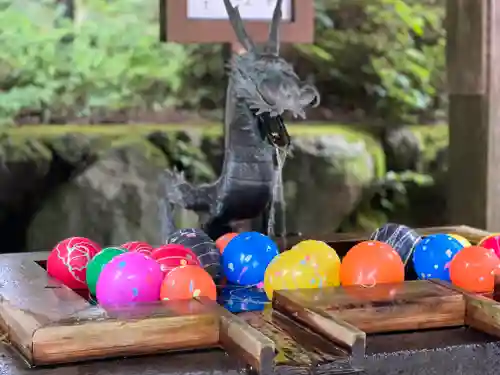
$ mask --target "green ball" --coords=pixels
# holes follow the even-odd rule
[[[87,266],[86,275],[86,279],[87,285],[91,294],[95,296],[96,292],[96,286],[101,272],[105,265],[111,261],[115,257],[128,251],[117,247],[109,247],[103,249],[91,259]]]

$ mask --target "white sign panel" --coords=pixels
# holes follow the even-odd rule
[[[187,15],[188,19],[223,20],[227,20],[228,16],[224,4],[223,0],[187,0]],[[243,20],[262,21],[270,21],[272,17],[277,0],[231,0],[233,6],[237,6]],[[282,19],[289,22],[292,18],[292,0],[283,0],[282,9]]]

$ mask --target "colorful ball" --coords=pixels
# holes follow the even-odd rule
[[[192,250],[197,256],[202,267],[214,278],[218,278],[221,273],[221,255],[214,242],[206,233],[199,229],[193,228],[189,228],[185,229],[181,229],[173,233],[167,240],[167,244],[177,244],[182,245]]]
[[[339,286],[339,272],[340,262],[336,257],[336,253],[332,255],[333,249],[327,250],[321,247],[316,247],[316,251],[312,251],[311,247],[315,247],[311,240],[306,243],[302,243],[302,246],[297,246],[276,256],[266,268],[264,278],[264,289],[269,299],[273,298],[274,291],[285,290],[306,289]]]
[[[434,234],[426,237],[419,242],[415,247],[413,258],[414,269],[420,279],[425,279],[434,278],[446,281],[450,281],[449,268],[450,263],[453,258],[463,247],[459,241],[447,234]]]
[[[238,235],[238,233],[232,232],[230,233],[228,233],[218,238],[215,243],[221,254],[223,253],[225,248],[230,241],[236,236]]]
[[[306,262],[317,263],[317,267],[323,268],[326,275],[326,284],[329,286],[340,286],[340,265],[341,263],[340,258],[335,250],[325,242],[314,240],[304,240],[292,247],[289,251],[297,251],[301,256],[301,261]]]
[[[94,295],[96,294],[96,288],[97,282],[104,266],[108,263],[115,257],[119,255],[127,252],[125,249],[113,247],[109,247],[104,249],[94,256],[92,260],[88,264],[86,272],[86,279],[87,285],[91,294]]]
[[[202,268],[198,266],[187,265],[175,268],[166,275],[161,286],[160,298],[163,300],[182,300],[203,297],[207,297],[210,299],[215,301],[217,297],[216,286],[210,274]]]
[[[202,267],[195,253],[191,250],[181,245],[173,244],[169,244],[158,247],[154,250],[151,256],[160,264],[162,271],[166,274],[176,268],[180,266],[192,265]]]
[[[47,260],[47,271],[50,276],[58,280],[71,289],[87,289],[86,278],[86,272],[87,266],[91,259],[101,250],[100,246],[91,240],[83,237],[71,237],[58,243],[51,252]]]
[[[350,285],[362,285],[370,287],[382,283],[395,283],[404,281],[404,265],[398,253],[389,245],[385,243],[377,241],[364,241],[351,248],[343,259],[340,268],[340,276],[341,284],[345,286]]]
[[[456,234],[448,234],[455,239],[460,242],[460,244],[464,247],[472,246],[471,242],[464,237],[460,235]]]
[[[484,238],[480,241],[478,245],[483,247],[489,249],[493,250],[497,256],[498,257],[500,257],[500,235],[499,233],[495,233],[488,236]]]
[[[109,263],[104,266],[97,283],[96,292],[96,296],[100,305],[121,305],[140,302],[150,302],[159,300],[160,290],[164,275],[159,264],[155,260],[148,256],[137,252],[127,252],[113,258]]]
[[[265,270],[269,264],[279,253],[277,246],[269,237],[257,232],[245,232],[238,235],[231,240],[226,247],[222,256],[224,273],[229,282],[240,285],[255,285],[264,281]]]
[[[492,292],[494,287],[494,276],[495,272],[500,270],[500,260],[496,255],[493,250],[478,246],[470,246],[462,249],[456,254],[450,263],[450,277],[453,284],[466,290],[479,293]]]
[[[416,231],[404,225],[392,223],[388,223],[377,229],[370,237],[370,239],[386,243],[392,247],[400,256],[404,264],[406,264],[410,258],[415,245],[420,241],[421,237]]]
[[[123,244],[119,247],[125,249],[131,252],[137,252],[149,255],[151,254],[154,248],[149,244],[145,242],[139,241],[132,241]]]

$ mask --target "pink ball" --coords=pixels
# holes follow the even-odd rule
[[[148,256],[137,252],[127,252],[113,258],[103,269],[99,277],[96,288],[96,296],[99,304],[106,305],[121,305],[140,302],[150,302],[159,300],[161,287],[164,275],[159,265],[155,260]]]

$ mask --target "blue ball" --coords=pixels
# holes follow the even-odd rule
[[[416,244],[413,256],[413,262],[415,271],[420,279],[428,279],[433,278],[448,281],[450,282],[449,265],[454,256],[464,247],[460,242],[449,235],[445,234],[434,234],[426,237]]]
[[[229,282],[238,285],[255,285],[263,281],[266,268],[272,260],[279,252],[277,246],[269,237],[257,232],[244,232],[233,238],[227,245],[222,255],[222,262],[224,274]]]

